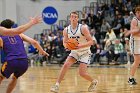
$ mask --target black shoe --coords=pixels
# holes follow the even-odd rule
[[[128,83],[131,85],[136,85],[137,83],[135,79],[133,78],[130,79],[129,77]]]

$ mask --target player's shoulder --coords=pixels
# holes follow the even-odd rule
[[[81,27],[80,27],[82,31],[87,30],[85,31],[89,30],[89,29],[88,25],[83,25],[82,23]]]
[[[63,33],[68,32],[69,26],[71,25],[69,25],[65,27],[63,31]]]
[[[65,27],[63,31],[65,31],[69,28],[67,27],[69,26]]]
[[[132,22],[136,21],[140,21],[137,17],[133,17]]]
[[[139,20],[138,21],[137,17],[133,17],[132,22],[131,20],[131,24],[132,24],[135,25],[133,24],[137,25]]]
[[[80,24],[78,25],[82,28],[88,28],[88,25],[84,24]]]

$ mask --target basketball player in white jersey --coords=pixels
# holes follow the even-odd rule
[[[27,23],[16,28],[12,28],[8,29],[4,27],[1,27],[0,25],[0,35],[5,35],[3,36],[10,35],[15,35],[23,33],[25,31],[26,31],[31,27],[36,24],[41,23],[42,19],[40,16],[37,16],[29,19],[31,20]],[[8,24],[8,23],[7,22],[7,24]]]
[[[97,80],[92,78],[87,72],[87,66],[90,62],[90,58],[91,54],[90,50],[90,46],[94,44],[94,42],[87,27],[87,26],[80,24],[78,22],[79,19],[78,14],[77,12],[71,12],[70,15],[70,22],[71,24],[67,27],[64,29],[63,34],[64,38],[63,39],[63,44],[65,48],[65,42],[70,38],[75,38],[79,43],[79,44],[76,48],[76,49],[71,51],[71,52],[67,58],[66,61],[61,69],[60,73],[58,77],[55,85],[53,87],[52,85],[51,91],[57,93],[58,93],[59,89],[59,86],[67,71],[74,63],[79,62],[80,62],[79,67],[79,72],[80,76],[91,82],[90,87],[89,85],[88,91],[93,91],[95,88],[98,82]]]
[[[134,78],[134,77],[136,70],[138,67],[140,63],[140,7],[136,7],[135,10],[135,12],[136,16],[134,17],[133,18],[131,22],[131,27],[130,31],[128,31],[127,35],[131,34],[131,38],[129,39],[134,39],[129,41],[131,41],[130,44],[131,42],[130,47],[132,45],[132,51],[134,56],[134,63],[132,65],[130,72],[130,76],[128,82],[130,85],[136,85],[137,83],[135,79]],[[132,41],[134,42],[132,43],[133,42]]]

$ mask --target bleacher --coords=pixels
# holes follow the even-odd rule
[[[105,11],[106,10],[101,10],[101,7],[105,5],[109,5],[111,4],[110,0],[97,0],[97,2],[92,2],[88,5],[90,6],[82,6],[84,7],[80,10],[76,10],[79,14],[79,23],[81,19],[82,21],[83,19],[83,14],[85,11],[86,15],[84,15],[85,17],[85,19],[88,15],[89,13],[90,15],[91,11],[95,14],[93,15],[96,15],[100,12],[101,13]],[[51,29],[43,29],[42,33],[45,35],[49,35],[50,33],[54,33],[56,35],[58,32],[62,34],[62,30],[69,24],[69,16],[70,15],[66,16],[66,18],[67,19],[59,20],[58,24],[51,25],[50,28]],[[104,15],[104,19],[108,21],[112,19],[110,19],[111,15],[107,13],[109,12],[105,12]],[[35,34],[34,37],[35,38],[39,41],[41,37],[40,38],[40,34]],[[104,40],[104,38],[100,37],[99,41],[100,41],[101,48],[103,49],[102,44],[101,44]],[[106,57],[102,57],[101,56],[100,61],[105,62],[106,62]],[[100,25],[97,29],[96,27],[95,29],[98,33],[99,30],[99,36],[100,34]],[[53,58],[52,60],[56,59],[55,60],[58,58],[55,58],[53,55],[52,58]],[[125,61],[127,61],[126,58],[126,56],[124,56]],[[118,62],[120,60],[119,58]]]

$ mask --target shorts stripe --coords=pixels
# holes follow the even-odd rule
[[[130,43],[129,41],[130,47],[131,54],[134,54],[134,39],[131,35],[130,39]]]

